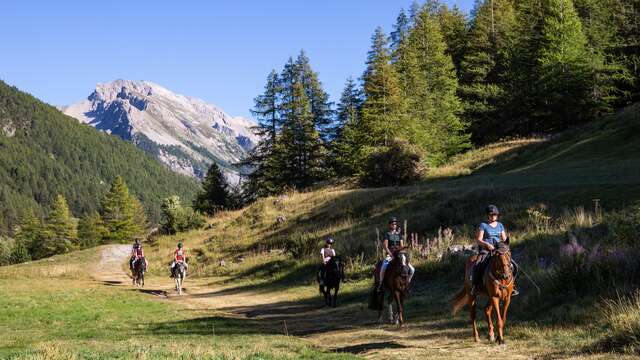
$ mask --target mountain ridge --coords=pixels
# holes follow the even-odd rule
[[[236,165],[257,142],[257,137],[250,131],[254,123],[240,116],[232,117],[219,107],[198,98],[175,93],[160,85],[146,80],[136,81],[120,79],[97,84],[93,92],[84,101],[62,108],[64,113],[98,129],[133,143],[166,165],[175,172],[202,179],[210,163],[215,161],[223,170],[230,181],[237,183],[239,170]]]

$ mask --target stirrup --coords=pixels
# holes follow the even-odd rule
[[[514,296],[518,296],[520,293],[517,288],[514,287],[511,294],[512,298]]]

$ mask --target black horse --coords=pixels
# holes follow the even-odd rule
[[[134,263],[132,267],[133,269],[133,284],[139,286],[143,287],[144,285],[144,275],[146,271],[146,262],[144,257],[143,257],[134,261]]]
[[[344,265],[339,256],[333,256],[324,267],[322,273],[324,273],[324,278],[320,280],[321,274],[318,279],[320,284],[319,291],[324,295],[325,301],[325,305],[328,306],[336,307],[337,303],[337,297],[341,281],[344,281]],[[333,296],[331,296],[331,289],[335,290]]]

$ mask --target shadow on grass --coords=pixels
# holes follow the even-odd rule
[[[399,349],[408,348],[408,346],[403,345],[394,341],[387,341],[383,342],[367,343],[337,348],[334,348],[333,351],[341,353],[361,354],[372,350],[389,349]]]
[[[213,336],[217,335],[226,336],[240,335],[263,334],[283,334],[283,331],[279,331],[267,325],[266,321],[245,319],[238,319],[230,317],[216,316],[209,316],[192,319],[168,322],[164,322],[159,324],[155,324],[144,331],[156,336],[159,335],[208,335]]]

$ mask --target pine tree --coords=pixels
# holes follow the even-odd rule
[[[78,223],[78,232],[79,246],[82,248],[89,248],[103,243],[106,233],[106,228],[99,213],[93,212],[82,217]]]
[[[65,253],[77,248],[77,241],[78,241],[76,225],[71,215],[66,199],[61,195],[57,195],[52,205],[49,215],[46,220],[45,233],[45,238],[42,244],[41,254],[44,256],[50,256],[56,254]]]
[[[264,89],[264,93],[258,96],[254,100],[254,107],[251,111],[258,121],[258,125],[252,129],[259,138],[258,143],[251,152],[247,158],[243,160],[242,164],[248,166],[251,171],[244,175],[247,179],[244,183],[244,192],[253,196],[265,196],[277,192],[277,183],[278,171],[273,160],[276,147],[277,139],[281,127],[280,112],[281,114],[280,99],[282,92],[282,86],[281,81],[277,72],[274,70],[267,76],[267,82]]]
[[[425,7],[419,16],[407,39],[406,44],[403,48],[404,55],[398,65],[403,73],[402,77],[405,81],[402,85],[407,95],[409,126],[409,139],[411,143],[419,145],[426,153],[428,163],[432,165],[440,164],[450,156],[459,152],[468,147],[468,136],[464,133],[465,125],[458,116],[461,111],[460,102],[456,95],[457,87],[457,80],[451,57],[446,54],[447,47],[440,30],[440,25],[437,14],[431,12],[430,7]]]
[[[471,24],[468,37],[468,44],[466,52],[461,63],[460,82],[459,93],[463,102],[465,120],[470,124],[470,130],[474,142],[482,144],[490,142],[500,138],[512,129],[509,126],[510,119],[505,115],[505,108],[507,101],[507,76],[510,64],[509,54],[513,45],[513,33],[515,26],[516,18],[512,0],[486,0],[478,3],[474,11],[475,15]]]
[[[195,210],[208,215],[212,215],[219,211],[229,207],[230,201],[229,187],[225,178],[218,165],[215,162],[210,165],[205,178],[202,184],[202,189],[200,193],[198,193],[194,201],[193,207]]]
[[[136,209],[126,184],[122,178],[118,176],[115,179],[105,197],[102,204],[102,216],[107,232],[105,238],[105,242],[123,243],[131,242],[135,237],[140,235],[141,230],[139,224],[135,224],[135,219]]]
[[[367,57],[367,67],[363,75],[365,99],[362,106],[362,118],[356,130],[358,137],[361,141],[365,152],[369,151],[366,147],[387,146],[393,138],[400,137],[407,132],[404,101],[402,99],[398,76],[394,68],[390,63],[390,55],[387,46],[387,41],[382,28],[378,27],[372,37],[372,45]]]
[[[300,73],[302,86],[304,90],[310,106],[310,110],[313,115],[313,123],[315,128],[320,134],[323,140],[329,142],[332,137],[330,125],[332,124],[333,115],[332,104],[329,100],[329,94],[324,90],[316,72],[311,68],[310,61],[303,49],[296,59],[297,68]]]
[[[511,110],[509,115],[518,120],[520,127],[514,131],[519,133],[546,132],[564,129],[568,126],[592,118],[594,105],[589,94],[589,75],[592,71],[588,58],[589,54],[586,47],[587,42],[582,30],[580,20],[577,16],[571,0],[526,0],[519,3],[516,31],[516,42],[511,56],[510,79]]]
[[[349,77],[343,91],[337,108],[336,131],[336,136],[331,149],[333,156],[334,162],[333,166],[337,174],[344,176],[354,175],[362,159],[357,156],[361,153],[361,144],[358,138],[356,129],[359,125],[363,100],[361,90],[357,85],[353,78]]]
[[[466,51],[467,39],[468,34],[467,25],[467,20],[465,14],[456,6],[450,9],[444,4],[438,8],[438,15],[440,23],[441,32],[444,38],[447,48],[445,54],[449,55],[452,59],[454,67],[458,76],[460,73],[461,63]]]
[[[391,31],[389,39],[390,47],[390,51],[392,55],[392,62],[395,62],[397,59],[397,53],[402,43],[408,34],[410,30],[410,19],[407,15],[404,9],[402,9],[396,19],[396,23],[394,24],[392,32]]]
[[[323,177],[325,149],[318,128],[323,125],[324,119],[313,112],[312,98],[308,96],[313,92],[310,88],[308,62],[302,52],[295,62],[291,58],[285,66],[281,76],[283,81],[282,112],[281,116],[283,121],[279,150],[275,158],[279,164],[278,168],[281,172],[282,181],[284,185],[300,189],[310,186]]]
[[[21,220],[21,225],[18,230],[15,238],[17,243],[23,244],[27,249],[29,254],[34,258],[39,258],[44,256],[39,252],[43,245],[42,243],[43,239],[43,225],[41,219],[37,217],[32,209],[28,209],[25,213]]]
[[[540,84],[546,99],[546,115],[548,119],[540,120],[541,130],[562,129],[569,125],[578,123],[584,119],[591,119],[593,115],[590,111],[592,103],[588,93],[588,79],[590,71],[589,54],[586,47],[587,41],[582,31],[581,23],[575,11],[572,0],[548,0],[548,6],[543,31],[546,46],[541,49],[539,60],[541,73]]]

